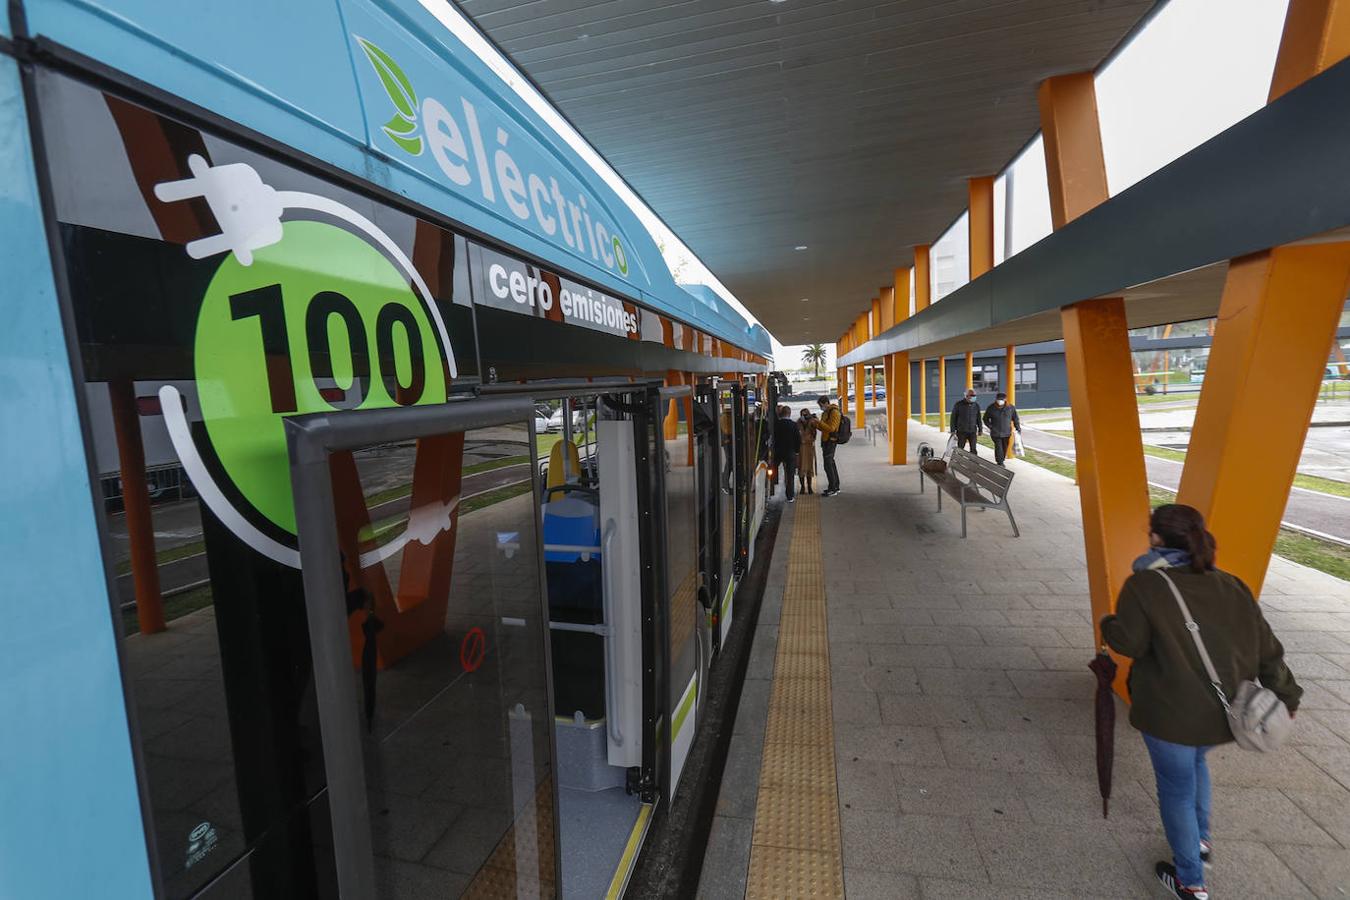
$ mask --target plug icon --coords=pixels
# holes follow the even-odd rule
[[[159,200],[168,203],[199,197],[204,198],[221,229],[221,233],[189,242],[185,248],[189,256],[197,260],[229,250],[244,267],[252,264],[254,251],[278,242],[284,237],[281,219],[283,204],[276,190],[264,183],[256,170],[243,162],[213,166],[196,153],[187,159],[192,178],[156,184],[154,191]]]

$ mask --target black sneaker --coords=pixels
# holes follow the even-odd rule
[[[826,498],[831,497],[840,492],[835,489],[827,489],[821,493],[821,498]]]
[[[1181,885],[1178,881],[1175,867],[1171,862],[1159,861],[1155,866],[1155,874],[1161,884],[1174,896],[1183,900],[1209,900],[1210,894],[1205,887],[1188,887]]]
[[[1211,842],[1201,838],[1199,855],[1203,864],[1207,866],[1211,864],[1212,848]]]

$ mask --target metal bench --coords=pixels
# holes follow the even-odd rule
[[[986,509],[1001,509],[1006,512],[1015,537],[1021,536],[1007,498],[1015,473],[1007,469],[985,461],[967,451],[957,449],[951,453],[946,471],[941,473],[924,472],[921,466],[921,493],[924,478],[931,479],[938,488],[938,511],[942,510],[942,497],[944,493],[956,500],[961,507],[962,537],[967,537],[966,508],[971,507]]]
[[[883,413],[880,417],[873,421],[869,420],[865,430],[871,444],[875,446],[877,435],[888,438],[888,429],[887,416]]]

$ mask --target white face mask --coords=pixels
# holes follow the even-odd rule
[[[1002,400],[997,400],[997,405],[1001,406],[1005,405],[1006,401]]]

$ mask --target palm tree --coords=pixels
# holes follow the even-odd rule
[[[825,362],[827,358],[825,345],[820,343],[809,344],[802,352],[803,363],[812,364],[815,377],[819,378],[819,366]]]

